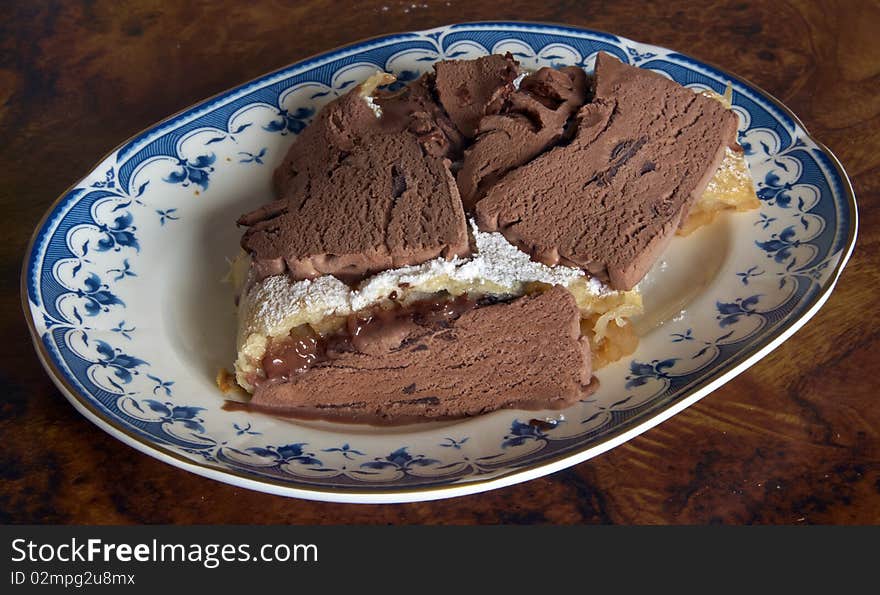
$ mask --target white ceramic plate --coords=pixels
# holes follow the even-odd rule
[[[518,23],[485,23],[459,25],[374,39],[312,58],[224,93],[154,126],[115,150],[53,205],[35,231],[22,278],[25,311],[40,358],[62,393],[91,421],[128,445],[188,471],[248,488],[295,497],[346,502],[395,502],[443,498],[496,488],[544,475],[585,460],[626,441],[695,402],[764,356],[804,324],[826,300],[854,245],[857,222],[856,200],[841,165],[780,103],[744,81],[681,54],[602,33],[558,26]],[[642,284],[647,312],[638,323],[643,336],[635,356],[600,370],[601,389],[564,413],[565,420],[549,431],[529,424],[535,412],[503,411],[464,421],[381,428],[285,420],[257,414],[222,411],[223,397],[214,384],[215,373],[233,361],[235,321],[231,288],[220,282],[238,248],[237,215],[271,198],[270,174],[294,139],[322,105],[381,68],[409,82],[442,58],[467,58],[510,50],[525,68],[576,64],[591,70],[597,51],[607,51],[630,63],[660,72],[685,85],[721,91],[732,82],[734,108],[741,118],[740,137],[762,200],[760,211],[728,216],[673,245]]]

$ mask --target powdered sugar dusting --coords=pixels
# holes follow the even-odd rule
[[[611,289],[600,281],[594,277],[590,277],[587,281],[587,285],[588,289],[591,294],[599,296],[603,296],[608,295],[616,292]]]
[[[350,311],[349,287],[334,277],[327,276],[312,280],[305,280],[293,283],[286,275],[271,276],[254,285],[243,297],[240,308],[246,334],[255,333],[266,334],[283,323],[286,318],[297,311],[308,312],[310,318],[317,320],[338,312],[343,314]]]
[[[453,279],[457,268],[464,261],[457,258],[448,261],[442,258],[438,258],[419,265],[410,266],[384,271],[364,281],[358,289],[351,291],[351,303],[352,311],[357,311],[368,307],[387,297],[393,292],[403,293],[405,288],[417,290],[425,288],[433,282],[441,284],[443,279]]]
[[[579,269],[561,266],[551,267],[531,260],[530,256],[507,241],[500,232],[481,232],[472,219],[471,224],[476,245],[476,256],[456,270],[456,277],[463,281],[476,281],[484,279],[503,287],[512,289],[523,283],[538,282],[567,286],[577,278],[584,276],[584,272]]]
[[[365,96],[364,100],[373,112],[377,118],[381,118],[382,114],[382,110],[380,106],[375,102],[372,96]]]

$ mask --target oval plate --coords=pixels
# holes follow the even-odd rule
[[[317,500],[378,503],[437,499],[498,488],[557,471],[613,448],[684,409],[760,359],[801,327],[827,299],[854,246],[858,214],[851,185],[834,155],[810,137],[795,116],[779,102],[743,80],[681,54],[595,31],[526,23],[476,23],[383,37],[320,55],[221,94],[160,123],[120,146],[52,206],[33,234],[22,276],[24,309],[40,359],[61,391],[83,415],[113,436],[147,454],[197,474],[255,490]],[[564,412],[564,420],[551,429],[530,422],[536,412],[503,411],[465,421],[385,428],[294,421],[220,409],[224,401],[214,382],[216,372],[233,361],[235,320],[231,287],[221,282],[241,234],[233,222],[240,213],[271,198],[271,172],[319,108],[380,68],[410,82],[443,58],[468,58],[509,50],[525,68],[576,64],[591,70],[597,51],[606,51],[631,64],[657,71],[687,86],[722,91],[731,82],[734,108],[741,118],[740,137],[762,202],[759,211],[727,216],[687,238],[678,238],[642,284],[647,312],[638,323],[643,340],[633,357],[599,370],[600,391]]]

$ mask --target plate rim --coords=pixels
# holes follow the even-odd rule
[[[685,391],[680,397],[640,423],[611,432],[598,443],[575,452],[566,452],[511,469],[487,479],[463,479],[444,485],[407,487],[374,485],[329,488],[308,484],[285,482],[264,476],[248,475],[238,470],[188,458],[157,442],[141,436],[106,418],[75,389],[53,362],[41,340],[35,325],[28,296],[28,281],[37,240],[50,217],[65,198],[91,173],[106,160],[147,132],[158,128],[184,114],[208,105],[214,100],[289,69],[327,58],[338,53],[374,43],[414,34],[422,35],[469,26],[548,28],[608,36],[617,40],[656,46],[597,29],[544,21],[504,20],[457,22],[422,30],[394,32],[365,38],[311,55],[224,90],[181,109],[133,134],[97,160],[86,173],[71,184],[50,204],[35,225],[24,253],[20,277],[21,304],[32,342],[41,364],[53,383],[82,416],[117,440],[155,459],[197,475],[246,489],[283,496],[326,502],[375,504],[426,501],[468,495],[500,488],[548,475],[588,460],[622,444],[667,420],[716,390],[765,357],[805,325],[827,301],[854,250],[858,232],[858,206],[851,180],[836,155],[823,143],[814,137],[796,114],[776,97],[759,86],[710,62],[670,48],[664,48],[698,64],[703,64],[756,91],[795,123],[828,160],[838,174],[849,211],[849,226],[839,262],[800,316],[783,324],[779,333],[768,341],[756,343],[732,357],[719,368],[720,373],[705,385]]]

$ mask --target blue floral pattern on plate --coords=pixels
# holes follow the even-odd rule
[[[426,499],[480,491],[534,477],[579,462],[636,435],[706,394],[711,382],[731,377],[802,325],[828,295],[854,244],[857,214],[851,187],[833,155],[811,138],[786,110],[747,83],[682,54],[602,33],[572,28],[520,23],[481,23],[389,36],[321,55],[240,86],[163,122],[127,141],[55,204],[36,231],[23,274],[27,293],[26,311],[42,358],[64,394],[94,422],[138,449],[198,473],[254,489],[316,499],[374,502]],[[467,58],[509,50],[527,68],[576,64],[590,70],[600,50],[689,86],[722,91],[732,83],[734,109],[740,117],[740,139],[756,181],[761,210],[741,216],[739,237],[714,281],[686,313],[645,338],[633,358],[601,370],[602,389],[547,426],[531,423],[528,412],[504,411],[461,422],[384,431],[321,423],[297,423],[222,408],[224,398],[214,386],[209,364],[202,361],[177,313],[196,300],[193,293],[177,292],[193,274],[191,269],[174,269],[167,254],[199,248],[192,232],[206,221],[231,221],[242,210],[236,198],[257,187],[267,199],[271,171],[290,144],[322,106],[380,68],[397,74],[402,82],[415,79],[440,58]],[[228,230],[227,255],[235,255],[234,229]],[[234,327],[232,317],[215,323]],[[219,355],[213,365],[230,365]]]

